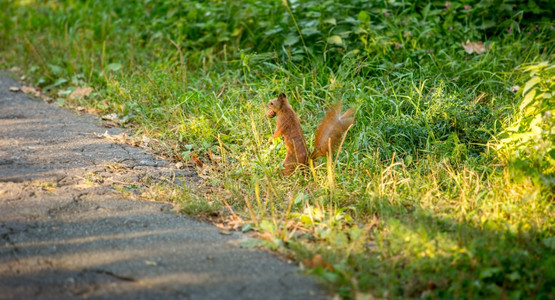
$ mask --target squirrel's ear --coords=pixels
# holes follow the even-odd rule
[[[284,93],[280,93],[278,97],[278,99],[282,100],[280,99],[286,99],[286,95]]]

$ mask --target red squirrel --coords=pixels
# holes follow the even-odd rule
[[[341,101],[331,107],[318,127],[315,138],[315,143],[313,152],[309,156],[306,145],[306,141],[300,126],[300,121],[288,101],[285,94],[281,93],[276,99],[271,100],[268,104],[268,109],[266,113],[269,118],[274,118],[277,114],[277,127],[272,139],[282,136],[286,145],[287,151],[286,157],[284,163],[284,168],[281,172],[285,175],[289,175],[299,166],[306,166],[309,158],[314,159],[318,157],[326,155],[331,146],[332,151],[336,150],[343,136],[348,129],[354,122],[354,109],[350,108],[343,114],[341,114]]]

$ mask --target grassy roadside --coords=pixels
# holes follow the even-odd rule
[[[1,2],[0,67],[19,67],[28,81],[67,106],[86,106],[101,114],[116,113],[118,122],[154,139],[160,140],[167,155],[186,163],[198,156],[205,166],[199,170],[205,178],[205,187],[197,191],[151,186],[151,197],[178,202],[186,213],[216,214],[245,230],[258,230],[266,246],[283,252],[299,261],[344,298],[384,297],[497,298],[546,298],[555,297],[555,251],[553,195],[554,177],[553,120],[549,112],[553,107],[553,11],[546,0],[536,7],[473,1],[407,4],[403,2],[335,1],[197,1],[156,1],[7,1]],[[312,135],[328,104],[340,100],[356,109],[356,123],[349,133],[337,161],[317,161],[313,170],[284,178],[277,172],[286,153],[282,142],[267,143],[275,124],[264,116],[264,104],[282,90],[287,93],[302,122],[303,129],[311,145]],[[67,97],[75,88],[87,85],[96,90],[89,98],[72,100]],[[483,41],[483,53],[467,53],[461,43]]]

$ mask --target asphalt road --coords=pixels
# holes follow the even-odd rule
[[[218,299],[322,299],[327,297],[313,280],[299,273],[296,267],[281,261],[266,251],[241,248],[237,243],[249,237],[239,233],[224,235],[214,226],[174,214],[169,204],[124,198],[114,187],[115,182],[132,184],[146,178],[195,180],[196,174],[189,170],[177,170],[165,161],[154,157],[137,148],[112,142],[108,139],[96,137],[93,133],[119,134],[123,130],[100,127],[94,117],[64,110],[22,93],[8,90],[20,84],[0,73],[0,299]]]

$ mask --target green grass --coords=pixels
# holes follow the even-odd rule
[[[186,214],[218,215],[259,232],[266,246],[282,252],[309,267],[332,291],[345,298],[372,296],[382,298],[555,298],[554,176],[553,85],[553,6],[551,2],[453,1],[449,2],[357,1],[167,1],[5,1],[0,3],[0,68],[19,67],[26,80],[71,107],[88,106],[100,114],[117,113],[126,126],[161,142],[158,150],[174,160],[190,161],[197,154],[207,167],[199,171],[206,177],[200,190],[153,184],[143,192],[146,197],[176,202]],[[300,118],[309,143],[327,105],[339,100],[356,109],[356,121],[335,161],[318,160],[310,170],[284,178],[278,173],[286,151],[282,141],[267,142],[276,124],[265,117],[265,103],[285,91]],[[89,99],[71,100],[64,95],[85,84],[96,89]],[[467,54],[460,43],[483,41],[488,50],[481,54]],[[528,106],[521,105],[527,98],[526,82],[535,77],[541,78],[530,90],[538,91]],[[312,263],[316,254],[322,254],[323,263]],[[517,93],[510,89],[515,85],[522,87]]]

